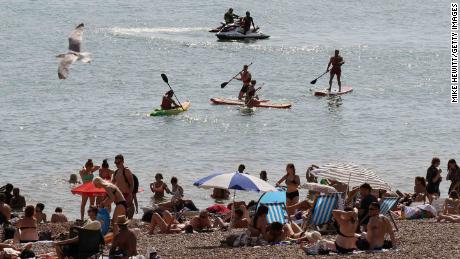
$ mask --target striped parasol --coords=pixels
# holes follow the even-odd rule
[[[344,183],[348,184],[350,188],[354,187],[359,186],[364,183],[370,184],[372,188],[376,189],[380,189],[389,191],[391,188],[389,184],[376,175],[376,173],[369,169],[364,168],[353,164],[345,163],[330,163],[322,166],[310,172],[316,177],[321,178],[332,179]]]

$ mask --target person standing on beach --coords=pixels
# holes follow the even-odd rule
[[[128,205],[122,192],[117,186],[104,180],[100,177],[96,177],[93,181],[94,186],[97,188],[104,188],[107,194],[105,199],[101,202],[101,206],[108,207],[112,202],[116,205],[113,213],[112,219],[116,219],[120,215],[125,215],[128,209]],[[118,225],[114,224],[114,234],[118,233]]]
[[[114,162],[117,168],[113,175],[112,183],[121,191],[128,206],[133,206],[133,198],[134,184],[134,180],[132,172],[128,168],[124,166],[124,158],[122,154],[118,154],[115,158]]]
[[[460,192],[460,169],[455,160],[454,159],[450,159],[448,162],[447,167],[448,173],[446,177],[446,180],[450,180],[451,182],[451,184],[449,188],[449,195],[453,190],[457,191],[457,193]]]
[[[298,203],[299,201],[299,193],[298,188],[300,184],[300,178],[297,174],[296,176],[295,168],[294,164],[290,163],[286,165],[286,174],[276,183],[276,187],[279,187],[284,180],[287,187],[286,192],[286,206],[290,206]],[[293,214],[294,211],[293,211],[289,209],[287,211],[289,215]]]
[[[80,171],[79,173],[82,180],[83,184],[87,183],[93,180],[94,176],[93,173],[101,168],[98,166],[94,166],[92,159],[88,159],[84,166]],[[93,206],[95,201],[95,197],[89,196],[86,194],[82,194],[81,209],[80,207],[81,220],[85,219],[84,218],[85,209],[88,198],[90,201],[90,206]]]
[[[242,81],[243,83],[243,85],[239,93],[238,98],[239,100],[243,100],[244,95],[246,94],[249,88],[249,86],[251,82],[252,76],[250,72],[248,70],[249,65],[244,65],[243,70],[240,74],[240,77],[235,79]]]
[[[441,174],[442,170],[439,168],[440,164],[440,160],[437,156],[432,159],[431,166],[428,168],[426,176],[427,186],[427,194],[430,205],[432,203],[433,199],[440,196],[440,193],[439,186],[442,180]]]
[[[339,88],[339,93],[341,90],[341,79],[340,81],[341,75],[341,66],[345,63],[343,59],[339,54],[339,50],[335,50],[335,55],[332,57],[331,57],[327,67],[326,73],[328,71],[330,71],[330,75],[329,86],[328,91],[330,92],[331,91],[332,83],[334,75],[336,75]],[[329,70],[331,64],[332,66],[331,70]]]

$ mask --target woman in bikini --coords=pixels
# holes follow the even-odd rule
[[[104,159],[100,169],[99,170],[99,177],[100,177],[105,180],[111,181],[112,180],[112,176],[114,173],[114,171],[109,168],[109,163],[108,165],[107,159]]]
[[[83,184],[87,183],[93,180],[94,176],[93,173],[98,170],[99,170],[100,166],[94,166],[93,163],[92,159],[88,159],[84,166],[80,171],[80,176],[82,180]],[[90,202],[90,206],[93,206],[95,201],[94,197],[91,197],[85,194],[82,194],[81,209],[80,207],[81,220],[83,220],[85,211],[86,204],[89,198]]]
[[[150,188],[154,195],[153,197],[156,203],[163,200],[165,192],[169,194],[171,194],[171,192],[168,187],[167,184],[162,181],[163,177],[161,173],[157,173],[155,176],[155,182],[150,184]]]
[[[444,208],[443,213],[446,214],[450,214],[459,215],[460,213],[460,198],[458,193],[454,190],[452,190],[449,195],[449,198],[446,199],[444,203]]]
[[[321,246],[326,246],[327,248],[336,252],[339,254],[344,254],[351,253],[357,249],[356,243],[359,236],[358,234],[354,234],[359,224],[358,218],[358,214],[357,209],[345,208],[345,211],[337,210],[333,210],[332,214],[338,225],[338,229],[337,230],[338,234],[335,242],[329,241],[321,241]]]
[[[300,178],[295,172],[295,168],[294,164],[290,163],[286,165],[286,175],[283,176],[276,184],[276,186],[280,186],[280,185],[284,180],[287,186],[286,195],[286,205],[289,206],[296,204],[299,200],[299,193],[298,188],[300,184]],[[289,215],[293,214],[294,211],[290,210],[287,210],[287,211]]]
[[[93,181],[96,188],[104,188],[106,192],[107,196],[100,204],[105,207],[109,206],[113,202],[115,205],[115,207],[112,219],[116,219],[119,215],[126,215],[126,210],[127,212],[128,205],[122,193],[118,187],[106,181],[99,177],[96,177]],[[115,223],[113,226],[114,234],[118,234],[118,227]]]
[[[25,243],[34,242],[38,241],[39,237],[38,236],[37,226],[37,222],[34,216],[35,212],[35,207],[31,205],[27,205],[24,212],[24,217],[19,220],[16,225],[17,229],[15,233],[14,241],[17,243]]]

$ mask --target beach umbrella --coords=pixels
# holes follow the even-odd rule
[[[348,163],[330,163],[319,167],[320,168],[310,171],[313,175],[319,178],[332,179],[344,183],[348,184],[350,188],[359,186],[364,183],[370,184],[373,189],[380,189],[390,191],[391,189],[390,185],[380,178],[376,173],[369,169],[358,166],[354,164]]]
[[[234,173],[216,173],[203,178],[195,182],[194,185],[200,188],[210,189],[211,188],[217,188],[230,190],[234,190],[233,201],[234,203],[236,194],[236,190],[240,190],[258,192],[274,192],[278,191],[276,188],[265,181],[253,176],[236,172]],[[232,205],[231,220],[232,222],[235,208]]]
[[[231,190],[240,190],[258,192],[262,192],[277,191],[277,189],[265,181],[253,176],[236,172],[234,173],[216,173],[205,177],[195,182],[194,185],[201,188],[217,188]]]
[[[103,196],[107,193],[106,192],[104,188],[96,188],[91,180],[89,182],[82,184],[72,189],[71,191],[73,194],[82,195],[84,194],[85,195],[93,197],[98,196]]]
[[[337,191],[334,187],[327,185],[317,183],[312,183],[310,182],[306,183],[305,183],[298,187],[304,189],[305,189],[316,192],[328,194],[329,193],[336,193]]]

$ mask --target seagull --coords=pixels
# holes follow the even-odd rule
[[[81,23],[72,31],[68,39],[69,41],[69,46],[67,54],[60,54],[55,57],[62,59],[59,65],[58,70],[58,75],[59,79],[66,79],[68,75],[70,66],[72,64],[79,60],[85,63],[90,63],[92,59],[91,57],[91,53],[85,52],[81,52],[81,45],[83,37],[84,25],[85,24]]]

